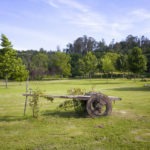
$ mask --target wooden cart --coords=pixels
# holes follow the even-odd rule
[[[51,95],[45,95],[43,96],[49,98],[53,99],[56,98],[71,99],[83,101],[86,103],[86,110],[88,114],[92,117],[105,116],[110,115],[112,111],[112,101],[121,100],[121,98],[112,96],[108,96],[101,93],[91,92],[90,92],[83,95],[62,95],[58,96],[60,95],[55,96]],[[24,97],[25,95],[27,100],[28,96],[32,96],[32,94],[23,94]]]

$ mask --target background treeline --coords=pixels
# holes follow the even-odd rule
[[[150,40],[144,36],[140,37],[130,35],[126,37],[125,41],[117,42],[112,41],[109,45],[106,44],[104,39],[98,42],[94,38],[85,36],[77,38],[73,43],[69,43],[66,48],[62,51],[59,50],[59,46],[56,51],[47,51],[42,48],[39,50],[25,50],[27,51],[19,50],[17,51],[13,49],[13,46],[7,37],[3,33],[1,36],[0,61],[0,78],[5,79],[7,87],[7,80],[10,79],[17,80],[21,81],[25,79],[29,76],[31,80],[37,79],[58,78],[67,77],[80,78],[103,77],[124,77],[125,75],[135,77],[142,74],[149,75],[150,71]]]
[[[114,76],[114,72],[117,72],[118,75],[124,75],[127,73],[131,72],[135,74],[150,72],[150,41],[147,37],[143,36],[139,38],[138,36],[128,35],[124,41],[118,42],[111,41],[109,45],[106,44],[104,39],[98,42],[94,38],[85,36],[77,38],[73,43],[69,43],[63,51],[62,53],[59,48],[55,51],[47,51],[42,48],[39,50],[34,50],[18,51],[18,55],[23,61],[26,66],[27,70],[29,70],[30,79],[39,79],[53,77],[92,77],[101,76],[103,77]]]

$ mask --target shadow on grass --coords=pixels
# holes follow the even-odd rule
[[[26,120],[27,118],[28,117],[18,116],[0,116],[0,122],[6,122],[19,121]]]
[[[62,84],[65,85],[63,84],[72,85],[96,85],[105,84],[103,85],[108,84],[122,84],[122,82],[118,82],[114,80],[107,80],[109,81],[105,80],[101,81],[102,80],[96,80],[96,81],[93,79],[87,79],[81,80],[83,79],[79,79],[78,78],[77,83],[74,79],[72,83],[71,80],[67,79],[69,80],[67,81],[60,80],[63,82],[42,82],[42,81],[37,84],[40,85],[44,84],[43,85],[45,84],[58,85]],[[86,83],[83,81],[86,80]],[[34,82],[31,83],[34,85]],[[80,81],[82,82],[79,82]],[[35,83],[36,85],[36,82]]]
[[[150,92],[150,88],[148,87],[124,87],[120,88],[115,88],[110,90],[123,91],[139,91]]]
[[[79,85],[108,85],[119,84],[123,84],[121,82],[117,83],[119,82],[98,82],[96,83],[91,82],[87,83],[80,83],[82,84],[78,83],[76,84]],[[75,85],[74,83],[73,85]]]
[[[52,110],[54,111],[48,110],[47,110],[43,112],[42,115],[47,116],[57,117],[66,118],[86,118],[87,116],[87,114],[83,113],[76,113],[76,112],[72,110],[73,111],[56,111]]]

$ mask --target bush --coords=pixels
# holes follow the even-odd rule
[[[66,110],[73,108],[74,108],[75,112],[79,114],[85,114],[86,112],[86,101],[82,101],[75,99],[71,100],[67,100],[60,104],[59,107],[60,108]],[[71,89],[70,89],[67,91],[69,95],[84,95],[85,93],[85,89],[75,88]]]
[[[38,118],[39,114],[39,98],[42,94],[42,92],[41,91],[37,89],[38,90],[33,91],[32,96],[31,100],[30,98],[29,100],[29,104],[32,110],[32,114],[34,118]]]

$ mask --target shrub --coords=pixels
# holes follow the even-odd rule
[[[73,100],[67,100],[60,104],[59,107],[60,108],[66,110],[73,108],[74,108],[75,112],[79,114],[83,114],[86,113],[86,101],[81,101],[74,98]],[[70,89],[66,92],[70,95],[84,95],[85,93],[85,89],[75,88],[71,89]]]

